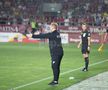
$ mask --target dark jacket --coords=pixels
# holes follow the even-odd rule
[[[49,44],[50,52],[51,56],[55,55],[59,55],[63,54],[63,48],[62,47],[60,34],[58,30],[56,30],[50,33],[42,34],[37,35],[33,35],[32,38],[48,38],[49,40]]]

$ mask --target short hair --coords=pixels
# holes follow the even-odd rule
[[[84,22],[80,25],[86,25],[87,27],[87,23]]]
[[[55,26],[56,29],[58,26],[58,24],[54,22],[53,22],[50,24]]]

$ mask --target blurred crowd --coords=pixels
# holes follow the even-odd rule
[[[85,22],[89,24],[89,25],[98,26],[99,26],[104,23],[108,23],[108,0],[0,0],[0,24],[27,24],[33,19],[38,23],[40,24],[45,23],[51,23],[49,22],[54,21],[58,22],[59,25],[70,26],[76,26],[83,22]],[[61,10],[55,13],[55,15],[51,12],[43,12],[43,4],[46,3],[60,3],[62,6]]]

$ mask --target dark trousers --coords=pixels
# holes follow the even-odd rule
[[[89,55],[90,51],[88,51],[88,45],[84,46],[82,46],[81,52],[83,53],[81,54],[85,54],[88,53]]]
[[[58,81],[60,72],[60,66],[63,55],[63,53],[62,53],[59,55],[56,54],[52,56],[52,65],[51,63],[53,72],[54,79],[52,80],[57,81]]]

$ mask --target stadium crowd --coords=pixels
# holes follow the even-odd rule
[[[108,21],[108,1],[106,0],[0,0],[0,24],[22,24],[24,22],[28,22],[33,18],[37,21],[35,22],[41,23],[45,21],[45,22],[52,21],[52,20],[58,22],[59,25],[71,26],[75,26],[80,24],[80,23],[84,21],[88,23],[90,25],[99,26],[103,23],[107,23]],[[45,3],[52,3],[52,4],[56,3],[60,3],[62,6],[61,10],[54,13],[52,12],[44,12],[43,9],[43,4]]]

